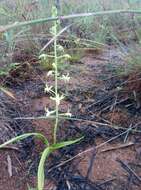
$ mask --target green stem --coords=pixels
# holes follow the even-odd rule
[[[55,63],[55,95],[57,99],[58,94],[58,66],[57,51],[57,38],[55,38],[54,41],[54,49]],[[57,131],[58,125],[59,113],[57,100],[56,101],[56,115],[55,119],[54,134],[54,145],[56,142]],[[57,23],[55,20],[55,37],[57,34]]]
[[[54,17],[44,18],[33,20],[31,20],[23,22],[16,22],[12,24],[8,25],[4,25],[0,26],[0,32],[5,32],[11,29],[16,29],[14,28],[22,27],[30,25],[34,25],[36,24],[49,22],[53,21],[69,19],[73,19],[83,17],[96,16],[109,15],[114,14],[118,14],[122,13],[125,14],[132,13],[137,14],[141,14],[141,10],[111,10],[107,11],[102,11],[86,13],[82,13],[69,15],[63,16]]]

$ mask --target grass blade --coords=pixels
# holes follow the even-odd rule
[[[12,24],[8,25],[4,25],[0,26],[0,33],[6,32],[6,31],[17,28],[22,27],[24,27],[30,25],[34,25],[36,24],[50,22],[60,20],[64,20],[80,18],[84,17],[95,16],[99,16],[115,14],[126,14],[130,13],[137,14],[141,14],[141,10],[140,9],[138,10],[126,10],[122,9],[124,10],[117,10],[101,11],[96,12],[82,13],[74,14],[65,16],[61,16],[55,17],[44,18],[33,20],[26,21],[22,22],[16,22]]]
[[[58,37],[64,32],[71,26],[72,26],[72,24],[68,26],[67,26],[64,28],[55,36],[41,49],[40,52],[41,54],[53,41],[54,43],[54,40]]]
[[[48,141],[42,134],[38,133],[29,133],[25,134],[15,137],[4,143],[0,145],[0,148],[2,148],[12,143],[14,143],[25,139],[29,137],[34,136],[40,139],[48,146],[49,145]]]

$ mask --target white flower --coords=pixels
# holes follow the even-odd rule
[[[53,92],[52,91],[53,86],[51,86],[49,87],[46,83],[44,91],[45,91],[45,93]]]
[[[50,99],[54,100],[59,107],[61,100],[63,100],[65,98],[62,94],[61,97],[58,93],[55,97],[50,97]]]
[[[56,64],[54,63],[52,63],[53,68],[56,69]]]
[[[71,59],[71,56],[69,54],[65,54],[63,55],[58,57],[58,59],[63,59],[63,58],[67,60]]]
[[[66,83],[70,81],[70,77],[68,72],[66,75],[62,75],[61,79]]]
[[[46,60],[47,56],[47,54],[42,54],[39,56],[39,60],[40,59]]]
[[[52,71],[51,69],[47,74],[47,76],[52,76],[54,73],[53,69]]]
[[[66,113],[63,114],[68,117],[72,117],[72,113],[70,113],[69,111]]]
[[[47,117],[48,117],[54,113],[55,111],[56,110],[51,111],[50,112],[48,108],[45,108],[46,116]]]
[[[58,115],[69,117],[72,117],[72,115],[70,111],[70,109],[67,109],[69,110],[65,113],[62,113]]]
[[[64,58],[69,59],[71,59],[71,56],[69,54],[65,54],[64,57]]]
[[[63,46],[59,45],[57,45],[57,47],[58,51],[63,52],[64,52],[64,50]]]

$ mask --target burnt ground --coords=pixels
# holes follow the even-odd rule
[[[62,149],[52,154],[46,164],[46,182],[45,189],[56,190],[122,190],[140,190],[141,182],[141,137],[141,91],[141,73],[139,69],[135,69],[127,74],[120,74],[120,67],[125,71],[127,67],[126,58],[117,47],[112,46],[97,52],[93,51],[87,52],[79,62],[70,64],[67,68],[70,74],[71,79],[66,92],[66,99],[61,103],[60,111],[66,111],[69,107],[73,115],[70,120],[60,121],[58,133],[58,140],[74,139],[84,135],[84,139],[79,143]],[[28,63],[23,63],[16,69],[10,71],[9,76],[1,79],[1,83],[7,86],[9,91],[15,98],[10,97],[3,93],[0,94],[3,107],[1,118],[4,134],[0,139],[3,141],[19,134],[30,131],[40,132],[47,136],[50,141],[52,141],[52,137],[53,121],[40,119],[27,120],[21,119],[13,119],[20,117],[34,117],[45,115],[44,107],[52,108],[53,104],[48,95],[44,93],[44,81],[47,80],[52,84],[52,79],[46,77],[46,72],[42,70],[35,60]],[[1,168],[0,175],[0,190],[27,190],[29,185],[35,188],[36,184],[36,176],[40,153],[43,149],[42,143],[34,139],[27,139],[26,141],[16,144],[1,150],[0,159],[0,164]],[[63,84],[61,82],[59,90],[65,92]],[[11,131],[4,129],[10,127]],[[21,59],[19,54],[18,60]],[[2,119],[4,115],[5,119]]]

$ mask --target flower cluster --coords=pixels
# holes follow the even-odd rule
[[[64,74],[60,74],[58,71],[58,63],[62,62],[63,59],[64,61],[70,59],[70,55],[66,54],[65,53],[64,49],[61,45],[57,45],[56,43],[56,51],[57,57],[56,57],[52,55],[46,54],[44,53],[39,56],[39,60],[46,62],[46,60],[50,57],[54,58],[53,59],[52,65],[52,69],[48,71],[47,76],[47,78],[52,77],[54,77],[55,83],[56,84],[53,86],[48,84],[46,81],[44,92],[50,94],[50,99],[54,101],[59,111],[59,106],[61,102],[61,101],[65,99],[65,96],[63,94],[59,94],[57,88],[59,87],[55,85],[58,85],[58,82],[55,80],[60,80],[64,82],[64,84],[66,84],[70,81],[70,77],[69,73]],[[52,115],[55,116],[57,109],[56,111],[56,107],[54,110],[50,110],[47,108],[45,108],[45,112],[47,117],[52,116]],[[65,113],[58,113],[59,116],[71,117],[73,115],[70,112],[69,108],[68,111]],[[53,26],[51,29],[51,34],[56,35],[56,26]],[[58,25],[57,23],[57,27],[58,29]]]
[[[50,97],[51,100],[55,101],[56,104],[59,108],[59,106],[61,102],[61,101],[65,99],[65,97],[62,93],[61,96],[58,92],[57,95],[54,90],[54,87],[52,85],[48,85],[47,82],[46,82],[44,90],[44,92],[53,95],[51,96]],[[70,77],[68,72],[65,76],[65,74],[62,74],[62,75],[58,77],[58,79],[64,81],[65,84],[69,82],[70,81]],[[48,117],[54,114],[55,114],[56,110],[49,111],[48,108],[45,108],[46,116]],[[62,113],[58,115],[63,116],[70,117],[73,115],[70,112],[69,108],[67,112],[62,114]],[[47,76],[54,76],[54,71],[52,70],[53,71],[49,71],[47,74]]]

